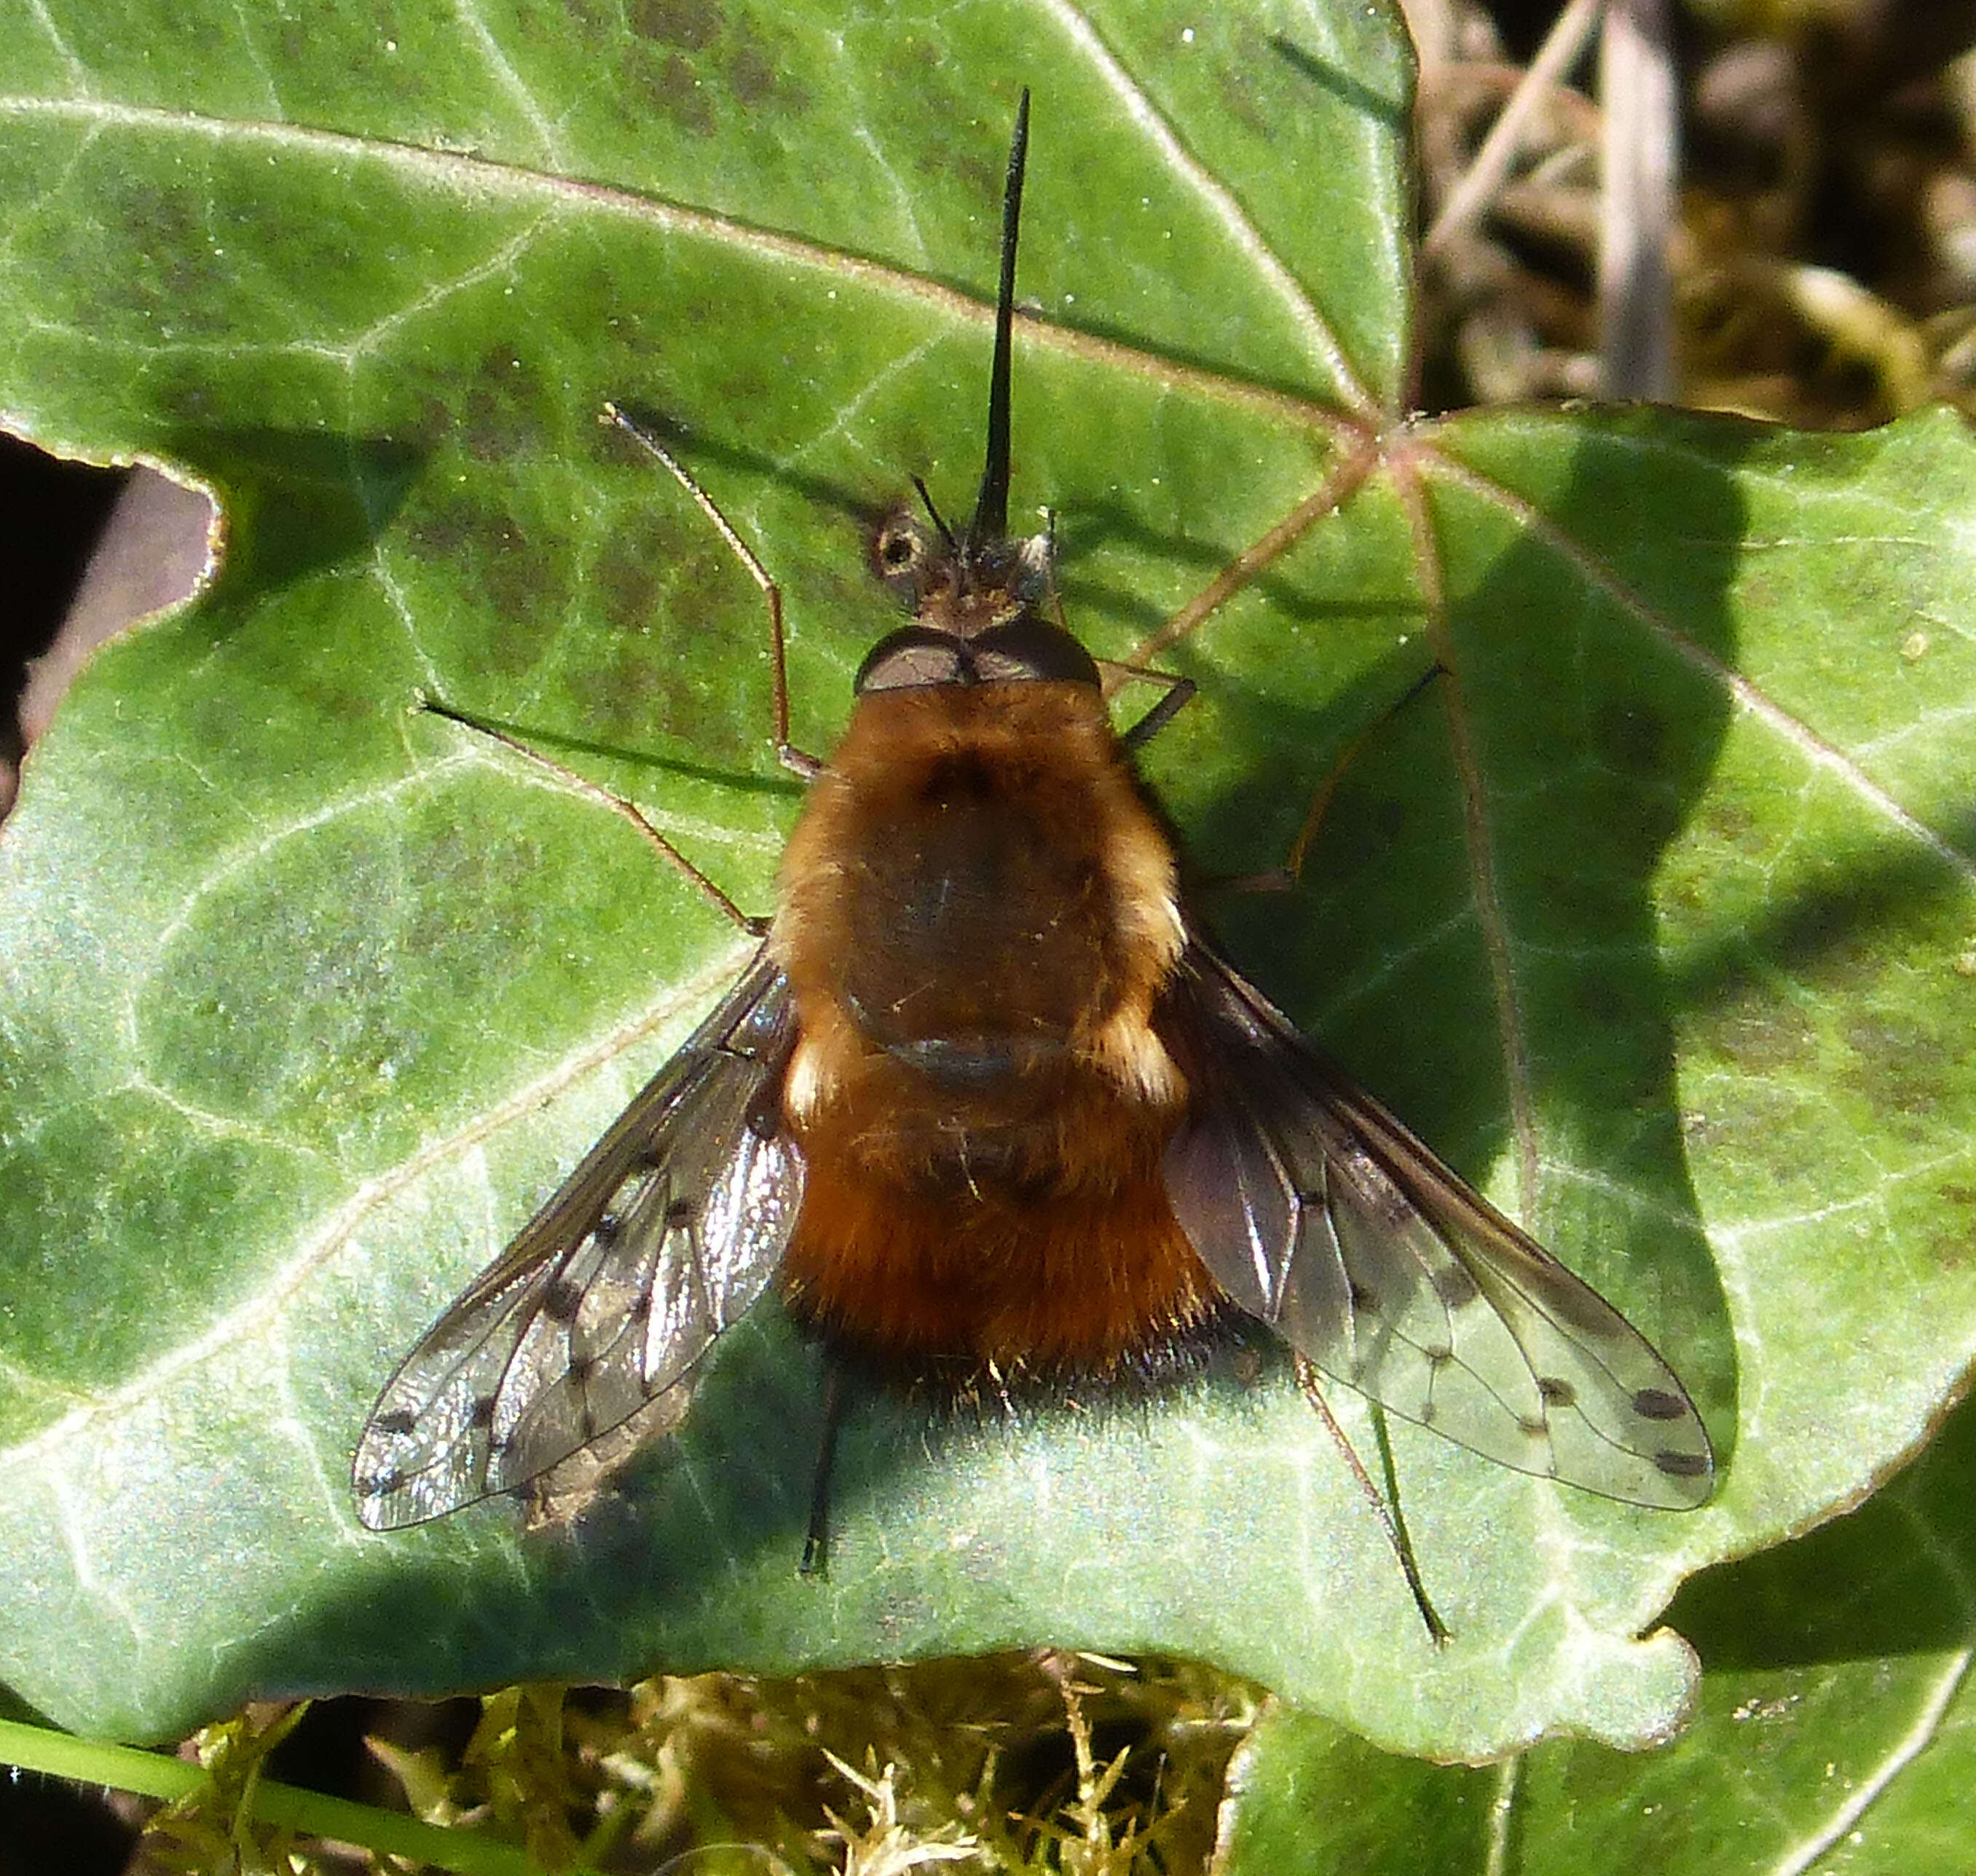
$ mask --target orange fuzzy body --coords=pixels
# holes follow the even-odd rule
[[[1187,1084],[1156,1032],[1154,1012],[1184,945],[1171,846],[1136,791],[1094,688],[1033,682],[891,691],[863,697],[789,845],[772,943],[792,982],[800,1036],[784,1083],[784,1113],[808,1167],[802,1208],[782,1269],[784,1289],[799,1314],[865,1356],[930,1369],[1071,1374],[1102,1371],[1168,1342],[1207,1315],[1218,1293],[1174,1219],[1161,1177],[1161,1157],[1187,1101]]]

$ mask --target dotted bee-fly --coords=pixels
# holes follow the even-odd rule
[[[687,485],[770,596],[780,749],[815,776],[781,868],[777,910],[741,979],[521,1233],[417,1344],[377,1399],[354,1462],[358,1514],[374,1529],[411,1525],[532,1482],[684,1383],[714,1341],[770,1289],[838,1356],[894,1374],[1079,1380],[1145,1362],[1232,1315],[1263,1324],[1322,1372],[1499,1463],[1648,1507],[1693,1508],[1711,1493],[1711,1452],[1701,1421],[1668,1365],[1613,1308],[1485,1200],[1319,1052],[1205,940],[1178,893],[1174,848],[1135,778],[1129,754],[1177,699],[1123,737],[1114,732],[1093,657],[1044,607],[1052,596],[1049,538],[1009,538],[1009,378],[1016,239],[1029,116],[1025,94],[1009,159],[984,478],[966,527],[901,514],[879,532],[874,559],[911,613],[864,660],[848,728],[826,765],[804,764],[788,747],[779,598],[759,564],[658,442],[620,417]]]

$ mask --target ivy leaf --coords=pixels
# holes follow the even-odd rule
[[[644,0],[627,14],[388,31],[354,18],[299,36],[224,8],[7,23],[0,161],[17,213],[1,264],[0,410],[46,446],[167,462],[214,489],[227,519],[219,575],[195,606],[100,654],[31,764],[0,863],[0,1671],[19,1696],[75,1728],[162,1737],[255,1693],[360,1687],[417,1691],[717,1664],[767,1671],[1037,1643],[1191,1653],[1239,1670],[1391,1746],[1476,1758],[1560,1729],[1634,1744],[1670,1733],[1694,1695],[1693,1657],[1670,1633],[1635,1640],[1691,1571],[1768,1543],[1857,1498],[1922,1438],[1976,1345],[1966,1049],[1976,844],[1968,805],[1969,444],[1945,418],[1837,439],[1640,411],[1405,420],[1407,67],[1393,15],[1257,10],[1206,24],[1142,6],[963,17],[935,43],[888,12],[767,15]],[[769,1308],[723,1342],[686,1423],[572,1532],[533,1537],[498,1504],[388,1537],[359,1530],[346,1483],[357,1429],[396,1355],[520,1223],[719,991],[745,947],[614,816],[498,747],[411,708],[420,690],[496,719],[645,809],[743,904],[765,907],[798,794],[769,759],[759,596],[700,515],[595,421],[608,397],[652,410],[786,591],[798,741],[827,749],[862,650],[891,620],[861,564],[867,522],[919,476],[958,508],[977,475],[1002,151],[1021,85],[1036,91],[1017,353],[1016,499],[1056,513],[1068,614],[1101,654],[1150,644],[1201,690],[1146,763],[1204,875],[1279,863],[1329,771],[1366,730],[1293,894],[1208,904],[1238,960],[1445,1153],[1665,1348],[1711,1422],[1725,1483],[1701,1514],[1652,1515],[1507,1473],[1412,1427],[1393,1431],[1400,1499],[1454,1645],[1431,1647],[1365,1503],[1281,1362],[1083,1411],[934,1425],[907,1403],[871,1403],[846,1429],[829,1581],[795,1575],[819,1411],[818,1358]],[[1373,1450],[1363,1408],[1340,1391],[1345,1430]],[[1386,721],[1433,660],[1446,674]]]
[[[1230,1876],[1291,1876],[1346,1868],[1368,1872],[1516,1868],[1537,1876],[1586,1868],[1592,1830],[1601,1866],[1677,1867],[1699,1876],[1737,1876],[1753,1868],[1869,1870],[1967,1867],[1976,1853],[1976,1822],[1970,1817],[1969,1678],[1976,1553],[1976,1412],[1964,1404],[1918,1463],[1859,1511],[1780,1549],[1702,1574],[1684,1588],[1669,1615],[1707,1660],[1693,1725],[1667,1750],[1643,1757],[1582,1742],[1553,1742],[1484,1770],[1434,1767],[1382,1753],[1324,1721],[1283,1710],[1267,1716],[1239,1751],[1222,1819],[1222,1854]]]

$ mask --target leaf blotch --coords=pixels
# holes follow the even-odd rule
[[[711,0],[636,0],[628,15],[631,30],[641,38],[689,50],[703,48],[713,44],[720,35],[722,10]]]

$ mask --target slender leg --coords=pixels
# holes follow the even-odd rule
[[[612,403],[606,403],[604,419],[621,428],[673,474],[714,525],[762,591],[769,610],[772,655],[772,742],[779,762],[807,779],[814,777],[822,765],[788,740],[789,708],[782,602],[779,590],[755,555],[719,508],[654,433]],[[488,721],[422,696],[419,707],[497,741],[610,808],[629,822],[664,860],[732,923],[755,936],[765,935],[768,921],[741,912],[726,894],[657,829],[637,808]]]
[[[1425,1594],[1424,1583],[1400,1495],[1396,1466],[1390,1435],[1390,1423],[1385,1410],[1376,1401],[1369,1403],[1379,1454],[1385,1501],[1390,1508],[1402,1565],[1430,1633],[1437,1646],[1444,1645],[1451,1634]]]
[[[1265,873],[1223,878],[1215,883],[1222,889],[1252,892],[1276,892],[1291,890],[1299,882],[1310,850],[1342,778],[1372,738],[1442,673],[1443,667],[1438,663],[1430,666],[1398,699],[1349,742],[1319,782],[1304,820],[1283,863]]]
[[[757,937],[766,935],[767,920],[743,913],[726,893],[659,831],[634,805],[533,748],[519,738],[486,721],[422,695],[417,706],[427,713],[459,724],[509,748],[556,777],[570,788],[607,806],[631,824],[661,857],[724,916],[743,931]]]
[[[1109,699],[1126,682],[1144,682],[1161,686],[1164,694],[1146,713],[1119,736],[1120,746],[1128,753],[1144,745],[1159,733],[1195,695],[1197,687],[1193,680],[1143,666],[1105,659],[1097,660],[1104,682],[1105,694]],[[1068,633],[1070,630],[1054,579],[1056,516],[1054,509],[1046,511],[1047,556],[1051,569],[1047,598],[1059,627]]]
[[[1100,670],[1109,680],[1115,674],[1120,681],[1131,680],[1156,683],[1164,687],[1164,694],[1146,713],[1119,736],[1120,746],[1128,752],[1144,745],[1168,725],[1196,693],[1197,687],[1193,680],[1149,668],[1100,660]]]
[[[1398,1513],[1397,1493],[1390,1507],[1329,1408],[1316,1368],[1300,1354],[1295,1363],[1299,1387],[1333,1438],[1378,1522],[1398,1564],[1431,1641],[1438,1648],[1450,1639],[1450,1632],[1428,1597],[1407,1529]],[[1381,1421],[1381,1440],[1390,1484],[1392,1467]]]
[[[772,659],[772,745],[781,765],[809,780],[822,768],[818,759],[795,747],[789,740],[789,702],[782,596],[779,589],[759,558],[716,505],[656,435],[614,403],[605,403],[602,420],[622,430],[670,472],[712,523],[763,592],[769,614]]]
[[[827,1573],[829,1542],[829,1515],[831,1491],[837,1443],[845,1407],[848,1384],[844,1368],[837,1360],[827,1358],[823,1401],[823,1423],[814,1473],[807,1530],[799,1573],[805,1577],[822,1576]]]

